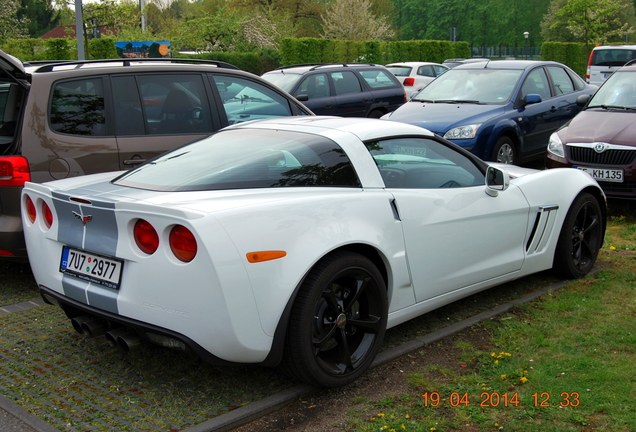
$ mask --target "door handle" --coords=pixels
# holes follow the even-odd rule
[[[123,163],[125,165],[138,165],[143,163],[147,161],[147,159],[139,158],[138,159],[134,159],[124,160]]]

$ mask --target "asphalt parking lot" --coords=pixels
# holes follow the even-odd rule
[[[77,431],[146,430],[191,431],[220,430],[288,400],[293,400],[312,389],[297,385],[271,369],[252,366],[213,367],[192,356],[159,348],[145,346],[133,353],[125,353],[108,345],[103,337],[89,339],[77,333],[60,310],[41,301],[28,266],[18,266],[0,263],[0,272],[3,276],[0,286],[0,356],[3,366],[0,376],[3,414],[0,419],[2,431]],[[557,282],[549,273],[541,273],[462,300],[388,331],[383,350],[376,362],[388,361],[391,355],[420,344],[435,331],[454,331],[449,326],[527,295],[536,295],[541,289]]]

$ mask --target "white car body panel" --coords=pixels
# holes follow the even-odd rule
[[[337,142],[348,155],[359,177],[363,188],[302,187],[165,193],[115,186],[108,182],[116,173],[94,175],[41,184],[26,184],[23,194],[23,202],[29,197],[38,205],[45,201],[55,212],[54,223],[48,230],[39,217],[34,224],[23,214],[23,224],[31,263],[38,285],[97,309],[184,335],[216,357],[232,362],[257,363],[266,359],[289,300],[310,269],[327,254],[346,245],[361,245],[376,250],[386,267],[389,304],[388,328],[462,297],[515,278],[550,268],[560,228],[573,198],[586,187],[598,188],[597,182],[582,172],[570,169],[539,171],[512,168],[511,185],[494,197],[486,194],[486,186],[440,189],[386,189],[371,153],[359,142],[387,136],[432,136],[431,132],[406,124],[377,120],[300,117],[245,124],[241,127],[294,130],[323,135]],[[115,291],[59,272],[62,247],[70,242],[69,235],[84,235],[80,242],[86,250],[125,260],[120,287]],[[135,221],[141,217],[151,223],[160,235],[160,244],[167,244],[169,231],[175,225],[183,225],[195,234],[198,245],[197,257],[188,264],[178,261],[166,246],[149,256],[137,249],[132,232]],[[113,218],[106,231],[88,235],[98,224],[86,223],[81,234],[81,222],[70,217],[71,210],[85,216]],[[286,251],[285,258],[249,264],[246,253],[268,250]],[[527,245],[538,216],[541,235]],[[91,200],[92,206],[69,202],[69,196]]]

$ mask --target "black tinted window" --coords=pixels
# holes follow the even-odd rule
[[[217,133],[207,138],[172,151],[122,176],[115,183],[128,186],[154,190],[171,191],[183,191],[287,187],[361,187],[352,165],[346,154],[335,142],[323,137],[295,132],[253,129],[229,129]]]
[[[397,138],[387,140],[371,142],[366,144],[376,163],[387,188],[429,189],[463,187],[479,185],[484,185],[484,176],[475,164],[468,158],[449,147],[433,139],[421,138]]]
[[[106,124],[102,78],[93,78],[61,82],[54,85],[50,109],[50,115],[51,129],[56,132],[77,135],[102,136],[106,135]]]

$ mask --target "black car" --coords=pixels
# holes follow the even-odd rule
[[[398,79],[387,69],[380,65],[355,63],[357,64],[323,64],[295,65],[282,67],[266,73],[261,77],[276,85],[294,96],[317,115],[331,115],[347,117],[367,117],[378,118],[393,111],[406,102],[406,96],[404,88]]]

